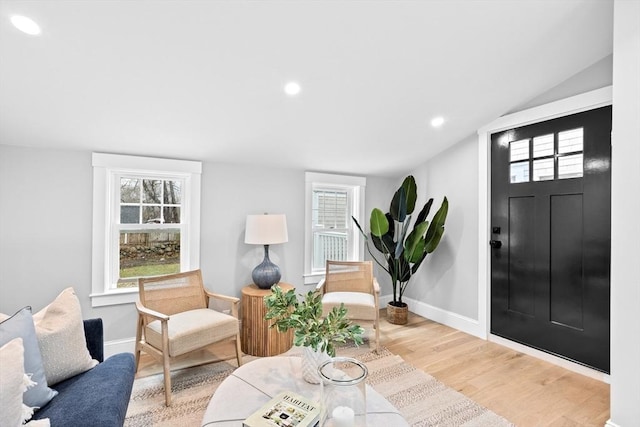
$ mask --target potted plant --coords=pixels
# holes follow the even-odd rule
[[[271,287],[272,293],[263,298],[267,309],[265,319],[274,321],[269,327],[276,327],[279,332],[286,332],[292,328],[294,332],[294,345],[303,347],[303,377],[310,382],[318,384],[317,367],[322,358],[335,357],[335,343],[345,343],[349,340],[358,345],[363,343],[363,328],[346,318],[347,310],[342,303],[339,307],[335,307],[323,318],[321,301],[322,295],[316,291],[310,291],[300,300],[295,293],[294,288],[284,293],[278,285]]]
[[[444,232],[444,226],[448,210],[448,199],[444,197],[442,204],[429,223],[427,219],[433,202],[433,197],[427,201],[418,215],[410,232],[409,228],[417,198],[417,187],[414,177],[409,175],[404,180],[401,186],[395,193],[392,199],[389,210],[386,214],[376,207],[372,210],[370,220],[370,236],[366,234],[356,219],[352,218],[364,238],[367,249],[374,260],[391,277],[393,300],[387,304],[387,317],[390,322],[396,324],[407,324],[408,305],[401,300],[412,276],[416,273],[428,254],[434,252],[438,246]],[[384,256],[384,262],[379,261],[377,257],[371,252],[370,243]]]

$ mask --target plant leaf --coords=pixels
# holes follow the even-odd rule
[[[374,236],[372,233],[371,238],[372,243],[373,241],[374,246],[377,250],[383,254],[386,254],[387,252],[383,245],[382,240],[380,237]]]
[[[410,263],[414,263],[418,261],[422,255],[424,251],[425,246],[425,242],[424,235],[427,230],[428,226],[428,222],[426,221],[416,225],[405,241],[404,248],[404,256]]]
[[[416,219],[416,224],[420,223],[426,220],[433,202],[433,198],[430,198],[425,204],[422,209],[418,215]]]
[[[425,247],[425,252],[428,253],[432,253],[436,249],[439,244],[441,239],[444,232],[444,227],[437,229],[434,236],[432,238],[427,244]]]
[[[394,220],[400,222],[404,222],[407,214],[407,198],[405,189],[401,186],[396,192],[393,197],[390,207],[390,214]]]
[[[405,238],[409,225],[410,221],[406,221],[402,226],[400,237],[399,235],[397,241],[395,248],[395,256],[396,258],[400,258],[402,254],[404,248],[404,244]]]
[[[408,215],[412,214],[415,208],[416,201],[417,197],[417,187],[415,179],[412,175],[408,175],[403,181],[402,186],[405,190],[406,204],[406,212]]]
[[[428,252],[424,251],[421,256],[414,264],[411,268],[411,271],[412,275],[416,273],[423,261],[426,257]]]
[[[427,243],[425,248],[429,254],[430,253],[433,252],[437,247],[444,231],[444,226],[446,218],[448,211],[448,201],[445,196],[439,209],[434,216],[426,234],[425,239]]]
[[[406,257],[402,257],[398,260],[399,268],[399,272],[398,279],[402,282],[407,282],[411,277],[412,273],[409,262],[404,258]]]
[[[394,255],[395,258],[398,259],[402,256],[404,247],[403,248],[402,241],[398,241],[396,244]]]
[[[378,208],[374,208],[371,213],[370,224],[371,235],[378,237],[381,237],[387,233],[389,229],[389,223],[384,213]]]
[[[388,234],[392,242],[395,238],[395,223],[393,218],[390,213],[386,213],[385,216],[387,219],[389,226],[389,230],[387,234]]]
[[[359,223],[353,215],[352,218],[352,219],[355,224],[357,228],[360,231],[366,242],[368,238],[367,236],[363,230]]]
[[[388,260],[388,266],[389,272],[391,277],[396,276],[397,279],[397,274],[396,270],[397,268],[396,263],[397,265],[396,259],[390,257]],[[392,283],[393,286],[397,285],[395,284],[397,283]]]

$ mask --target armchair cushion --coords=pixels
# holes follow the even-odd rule
[[[215,342],[238,335],[238,321],[235,317],[206,308],[187,311],[171,315],[168,321],[169,355],[173,357],[181,355]],[[149,323],[145,330],[146,342],[158,349],[162,349],[162,327],[159,319]]]
[[[322,301],[324,316],[335,306],[339,307],[342,302],[348,307],[347,317],[349,318],[365,320],[375,320],[377,311],[374,295],[358,292],[330,292],[323,296]]]

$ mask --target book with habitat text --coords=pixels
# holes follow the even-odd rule
[[[243,427],[314,427],[319,424],[320,412],[320,405],[312,400],[291,391],[283,391],[276,396],[246,419],[243,423]]]

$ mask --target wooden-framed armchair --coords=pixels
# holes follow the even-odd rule
[[[379,299],[380,287],[373,273],[372,261],[355,262],[341,261],[328,261],[326,263],[326,271],[325,278],[320,281],[316,287],[322,294],[323,315],[327,315],[335,306],[339,307],[342,302],[347,309],[347,318],[354,320],[361,320],[372,321],[375,330],[376,350],[379,350]]]
[[[136,373],[139,365],[140,352],[144,351],[163,365],[165,396],[165,402],[168,407],[171,403],[171,387],[170,364],[174,358],[224,340],[235,340],[236,354],[238,366],[242,364],[238,310],[239,298],[212,293],[204,287],[200,270],[138,279],[139,300],[136,304],[138,316],[135,353]],[[209,308],[210,297],[231,303],[231,314],[226,314]]]

